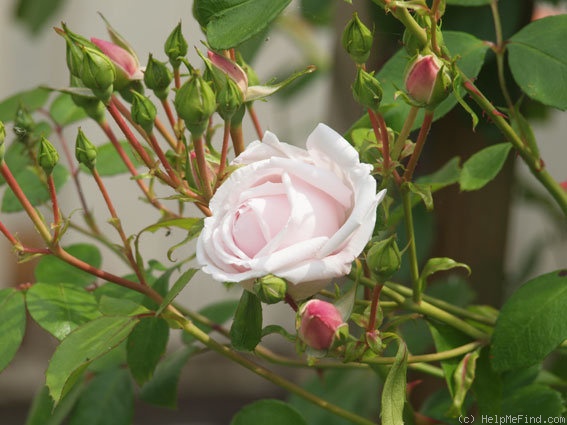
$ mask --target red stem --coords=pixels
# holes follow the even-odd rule
[[[224,124],[224,129],[223,138],[219,168],[217,174],[217,180],[215,186],[216,189],[219,185],[223,178],[224,172],[226,165],[229,145],[230,129],[230,120],[226,120]]]
[[[52,204],[53,215],[54,225],[54,233],[53,238],[56,244],[57,243],[60,229],[60,221],[61,221],[55,185],[53,175],[49,174],[47,177],[48,191],[49,191]]]
[[[161,102],[162,106],[166,113],[169,122],[173,130],[175,131],[176,124],[176,120],[174,116],[168,101],[167,102],[167,98],[163,98],[165,99],[161,99]]]
[[[372,294],[371,305],[370,316],[367,331],[371,332],[371,331],[375,330],[376,326],[376,317],[377,309],[379,302],[380,294],[382,289],[382,285],[377,284],[374,288]]]
[[[212,195],[213,195],[209,176],[209,172],[205,156],[204,142],[202,136],[193,139],[195,154],[197,162],[202,189],[205,195],[206,199],[211,199]]]
[[[1,220],[0,223],[0,232],[4,234],[4,235],[9,241],[12,245],[16,247],[20,246],[20,244],[17,240],[12,234],[5,226]]]
[[[247,108],[253,124],[255,128],[257,134],[260,140],[263,138],[263,132],[257,115],[252,103],[250,103]]]
[[[419,132],[414,151],[409,161],[405,172],[403,176],[404,181],[411,181],[414,171],[420,156],[426,139],[432,124],[434,113],[432,110],[426,110],[423,122]]]

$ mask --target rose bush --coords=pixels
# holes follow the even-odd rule
[[[343,276],[350,271],[352,261],[358,256],[372,235],[376,217],[376,208],[385,195],[385,191],[376,194],[376,183],[371,173],[372,167],[359,161],[358,153],[343,137],[325,125],[319,124],[307,139],[306,150],[282,142],[273,134],[267,131],[262,142],[254,141],[233,163],[242,166],[231,174],[216,192],[210,203],[212,216],[207,218],[197,244],[197,258],[204,271],[220,281],[240,282],[246,289],[252,289],[254,279],[271,273],[288,280],[288,294],[296,299],[305,299],[323,288],[333,278]]]

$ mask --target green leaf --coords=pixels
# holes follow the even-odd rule
[[[7,122],[13,121],[16,115],[17,110],[23,105],[30,112],[42,107],[47,101],[51,91],[39,87],[34,89],[18,93],[0,102],[0,121]]]
[[[93,283],[96,278],[90,274],[74,267],[54,256],[44,256],[39,261],[34,271],[36,281],[44,283],[61,283],[62,281],[74,284],[80,287],[85,287]],[[102,258],[99,249],[93,245],[87,244],[75,244],[65,248],[65,251],[71,255],[96,268],[100,268],[102,262]]]
[[[262,332],[262,308],[261,303],[258,297],[248,291],[244,290],[240,299],[230,331],[230,337],[232,345],[236,350],[245,351],[252,351],[261,340]]]
[[[0,333],[2,340],[0,351],[0,371],[7,367],[12,360],[20,346],[25,333],[26,321],[26,316],[24,298],[23,293],[14,289],[2,289],[0,292]]]
[[[492,0],[447,0],[447,4],[449,5],[464,6],[479,6],[488,5],[490,4]]]
[[[382,85],[383,91],[383,97],[380,109],[388,125],[396,131],[400,131],[411,107],[401,98],[394,98],[397,90],[404,88],[404,76],[409,57],[405,49],[401,49],[385,64],[377,75]],[[488,47],[484,42],[469,34],[461,32],[448,31],[443,33],[444,40],[453,57],[459,56],[457,64],[469,78],[476,78],[483,64]],[[456,97],[452,94],[435,109],[434,121],[439,119],[451,110],[457,103]],[[420,127],[423,120],[423,111],[420,111],[413,127],[414,129]]]
[[[195,350],[193,347],[183,347],[171,355],[165,358],[157,367],[151,379],[142,388],[140,392],[140,398],[145,401],[152,404],[164,407],[175,408],[177,404],[177,389],[180,376],[182,369],[185,365]]]
[[[503,394],[503,385],[501,375],[495,372],[491,366],[490,359],[489,348],[486,347],[481,350],[479,358],[477,360],[476,376],[472,386],[478,405],[478,410],[481,415],[496,415],[502,413],[501,406]]]
[[[59,125],[63,127],[80,120],[87,118],[87,115],[83,108],[77,107],[69,94],[62,93],[50,104],[50,113],[55,122]]]
[[[48,21],[64,2],[64,0],[18,0],[16,11],[16,16],[28,26],[33,33],[38,33],[45,26]]]
[[[466,264],[457,262],[450,258],[446,257],[437,257],[428,259],[422,270],[419,278],[420,280],[420,285],[423,291],[424,290],[428,277],[439,271],[443,271],[450,270],[456,268],[465,268],[470,276],[471,271],[470,267]]]
[[[408,351],[405,343],[400,339],[398,342],[398,349],[393,363],[389,371],[383,387],[382,398],[381,416],[382,420],[382,425],[403,425],[403,414],[406,397],[406,376]]]
[[[428,321],[429,327],[437,352],[451,350],[471,342],[470,338],[459,331],[448,325],[437,321]],[[441,362],[441,366],[443,370],[449,391],[452,398],[456,392],[454,378],[453,377],[458,366],[459,362],[459,358],[450,358]]]
[[[140,320],[128,338],[127,343],[127,361],[132,375],[140,387],[151,378],[158,363],[161,357],[165,352],[169,336],[169,327],[167,323],[164,319],[157,317],[148,317]]]
[[[502,405],[502,413],[505,415],[511,415],[524,418],[551,417],[560,418],[564,412],[564,403],[561,395],[558,391],[546,386],[536,384],[532,384],[518,389],[504,398]]]
[[[493,336],[491,350],[493,367],[498,371],[522,368],[535,364],[541,361],[562,342],[567,339],[567,270],[561,270],[539,276],[531,280],[518,289],[508,300],[503,307],[497,321]]]
[[[37,173],[36,169],[32,167],[26,167],[15,173],[14,177],[21,187],[31,204],[35,206],[42,204],[49,200],[50,196],[46,185]],[[23,207],[12,191],[7,190],[2,200],[2,212],[10,213],[22,211]],[[69,178],[69,173],[67,169],[60,165],[56,165],[52,174],[57,192]]]
[[[433,200],[431,188],[429,185],[423,184],[415,184],[411,182],[407,182],[403,184],[409,189],[409,191],[413,194],[418,196],[423,202],[425,206],[428,211],[433,211]]]
[[[104,294],[97,294],[99,297],[99,309],[102,314],[109,316],[115,315],[124,316],[130,316],[148,313],[151,311],[141,304],[142,303],[144,295],[131,290],[126,290],[126,294],[140,294],[137,301],[128,298],[120,297],[120,298],[111,296]],[[115,286],[112,284],[108,284],[103,287],[110,286]]]
[[[30,165],[31,161],[27,152],[27,149],[23,143],[13,143],[6,149],[5,156],[5,161],[8,166],[12,172],[16,172]],[[5,180],[0,173],[0,185],[5,184]]]
[[[127,173],[129,170],[120,157],[115,148],[111,143],[108,143],[97,146],[97,159],[96,166],[98,173],[102,176],[112,176]],[[135,167],[139,167],[143,165],[143,163],[133,151],[127,141],[121,141],[120,144],[128,157],[131,160]],[[81,170],[90,173],[86,167],[81,167]]]
[[[108,370],[94,377],[83,392],[69,420],[69,425],[126,425],[132,423],[134,407],[134,397],[133,386],[128,371],[124,369],[117,368]]]
[[[208,319],[213,323],[217,325],[222,325],[234,316],[238,305],[238,300],[224,300],[206,306],[198,312],[200,315]],[[190,334],[185,331],[182,335],[182,339],[185,344],[192,344],[196,339]],[[195,321],[195,325],[204,332],[207,333],[211,332],[212,328],[197,321]]]
[[[204,29],[209,43],[214,50],[222,50],[235,47],[267,27],[287,6],[291,0],[226,0],[214,2],[203,0],[196,0],[193,7],[194,15]]]
[[[270,399],[263,399],[250,404],[241,409],[233,418],[229,425],[264,425],[268,424],[273,425],[307,425],[306,421],[296,409],[283,401]]]
[[[457,417],[462,415],[462,410],[466,395],[471,387],[475,378],[476,368],[476,362],[480,353],[478,349],[466,354],[459,363],[453,375],[455,392],[452,405],[449,414],[452,417]]]
[[[100,316],[101,314],[98,309],[98,304],[93,294],[74,284],[66,283],[37,283],[28,290],[26,296],[26,301],[29,313],[36,322],[43,328],[60,340],[64,339],[71,331],[83,324]]]
[[[462,171],[459,182],[461,191],[468,191],[479,190],[496,177],[504,164],[512,147],[510,143],[502,143],[487,147],[471,156],[463,165]]]
[[[155,314],[158,315],[170,304],[185,287],[190,281],[195,274],[199,269],[190,268],[186,271],[178,278],[164,298],[161,304]]]
[[[516,82],[528,96],[546,105],[555,107],[562,110],[567,109],[567,82],[564,77],[567,73],[567,52],[564,45],[567,34],[567,15],[557,15],[537,20],[529,24],[511,37],[507,45],[509,66]]]
[[[52,398],[50,397],[48,388],[44,385],[36,395],[33,400],[26,420],[25,425],[60,425],[65,420],[69,413],[75,405],[84,388],[83,383],[77,383],[55,408]]]
[[[56,405],[67,392],[90,363],[112,350],[125,340],[138,322],[136,318],[126,317],[102,316],[74,330],[59,345],[49,363],[46,373],[46,384]]]

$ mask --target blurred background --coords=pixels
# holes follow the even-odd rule
[[[435,196],[436,214],[420,213],[425,252],[433,256],[448,256],[470,265],[474,272],[467,284],[461,276],[447,276],[443,284],[454,286],[454,291],[467,300],[499,307],[515,286],[532,277],[567,265],[566,226],[523,164],[511,157],[501,176],[479,193],[459,193],[457,188],[445,189]],[[188,44],[203,50],[203,36],[191,14],[192,2],[185,0],[155,2],[135,0],[73,0],[15,1],[3,0],[0,4],[0,101],[18,92],[41,85],[64,88],[68,83],[64,41],[51,29],[64,20],[72,30],[87,36],[108,39],[103,21],[97,13],[101,12],[137,51],[141,63],[145,64],[149,53],[164,61],[163,44],[167,36],[181,19]],[[363,112],[351,99],[350,87],[354,74],[353,66],[343,53],[337,38],[354,8],[342,1],[333,2],[312,0],[292,3],[273,30],[259,41],[253,63],[262,83],[285,76],[310,64],[317,64],[319,71],[302,86],[304,91],[290,90],[256,106],[263,129],[276,133],[281,140],[301,145],[318,122],[325,122],[339,131],[345,131]],[[180,387],[179,411],[175,412],[144,406],[137,411],[135,423],[186,424],[226,423],[239,406],[262,395],[282,396],[275,387],[213,355],[204,355],[187,365]],[[25,340],[13,363],[0,374],[0,425],[23,424],[30,400],[43,384],[45,367],[57,342],[30,321]],[[473,134],[467,117],[457,111],[433,127],[419,172],[433,171],[455,155],[466,158],[489,143],[502,141],[500,135],[485,131],[482,126]],[[544,161],[552,176],[559,181],[567,181],[567,121],[564,113],[533,107],[534,129]],[[154,211],[141,212],[136,205],[139,194],[131,192],[129,178],[123,176],[110,179],[108,184],[127,233],[133,233],[158,219]],[[382,14],[358,1],[356,6],[365,23],[375,21],[379,41],[372,59],[375,70],[398,48],[401,30],[381,18]],[[240,293],[238,288],[228,291],[223,286],[200,275],[182,293],[181,303],[194,309],[228,296],[237,299]],[[10,287],[33,280],[33,263],[18,265],[8,243],[0,238],[0,287]],[[462,28],[473,28],[478,37],[492,40],[492,27],[486,8],[449,8],[455,17],[446,17],[447,22],[462,22]],[[510,8],[513,18],[506,28],[508,36],[532,18],[532,1],[500,0],[503,17]],[[24,215],[1,213],[3,222],[25,241],[39,241]],[[148,238],[143,248],[146,257],[168,262],[165,253],[172,243],[159,235]],[[293,328],[294,315],[288,306],[269,307],[266,321]],[[61,203],[67,212],[78,206],[69,183],[61,194]],[[105,143],[105,137],[97,127],[81,123],[88,136],[97,143]],[[106,213],[95,190],[87,196],[95,211]],[[124,271],[122,263],[105,258],[104,267],[118,274]],[[246,140],[256,139],[252,126],[247,124],[244,131]],[[190,59],[198,63],[196,53],[190,47]],[[292,379],[304,379],[300,374],[292,371]],[[75,139],[75,131],[68,130],[67,137]],[[80,240],[70,233],[68,243]],[[87,190],[95,188],[83,177]],[[492,65],[489,59],[485,67],[488,73]]]

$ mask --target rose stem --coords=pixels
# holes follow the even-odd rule
[[[167,98],[164,98],[160,100],[163,108],[166,113],[169,123],[172,129],[175,131],[176,124],[176,120],[173,114],[172,110],[170,106]]]
[[[534,176],[547,190],[557,203],[565,215],[567,215],[567,192],[561,187],[557,181],[553,179],[544,167],[543,162],[539,156],[535,154],[528,148],[502,115],[491,103],[460,70],[459,72],[464,81],[463,85],[467,92],[478,105],[491,119],[508,140],[515,148]]]
[[[435,306],[429,302],[423,301],[419,303],[414,302],[411,297],[407,297],[398,290],[400,285],[394,284],[390,282],[384,282],[381,294],[382,293],[403,307],[413,312],[419,313],[438,320],[449,325],[478,340],[483,341],[487,341],[489,336],[455,315]],[[359,280],[363,285],[373,288],[378,284],[371,279],[360,275]],[[406,290],[411,291],[408,287]]]
[[[206,160],[205,155],[204,143],[202,135],[200,136],[192,136],[192,140],[194,147],[197,163],[198,170],[202,188],[205,194],[205,199],[211,199],[213,194],[212,191],[210,179],[209,172]]]
[[[61,221],[60,213],[56,191],[55,185],[52,173],[47,176],[47,183],[52,205],[53,215],[53,219],[54,233],[53,238],[55,243],[58,243],[58,239]]]
[[[248,112],[253,124],[258,137],[261,140],[263,137],[263,133],[260,122],[252,102],[249,102],[247,105]]]
[[[434,0],[432,6],[430,10],[431,24],[431,46],[433,51],[438,55],[442,54],[441,53],[438,43],[437,36],[437,26],[439,18],[438,14],[438,10],[440,5],[440,0]]]
[[[287,293],[286,292],[284,300],[296,313],[298,310],[298,306],[294,299]]]
[[[76,166],[68,145],[67,140],[64,135],[62,127],[56,122],[47,110],[40,109],[40,112],[47,116],[52,123],[61,145],[76,189],[83,211],[83,216],[90,229],[96,234],[100,234],[100,230],[99,230],[95,220],[87,206],[86,201],[78,175],[80,170]]]
[[[224,122],[224,129],[223,138],[219,168],[217,174],[217,180],[215,184],[215,190],[219,186],[222,181],[226,165],[229,145],[230,129],[230,118]]]
[[[134,178],[135,181],[150,203],[160,210],[171,216],[176,216],[176,214],[170,211],[161,204],[152,194],[144,182],[138,177],[138,173],[134,165],[124,150],[107,121],[104,121],[99,124],[104,133],[106,134],[120,157]]]
[[[411,131],[412,126],[415,121],[419,108],[412,105],[403,126],[393,147],[391,154],[392,160],[398,160],[407,139]]]
[[[432,123],[434,115],[434,111],[432,110],[426,109],[424,118],[415,146],[414,151],[409,161],[405,172],[403,176],[404,181],[408,182],[411,181],[415,168],[420,156]]]
[[[174,171],[171,165],[160,146],[153,132],[150,132],[148,135],[150,145],[158,157],[175,186],[175,187],[179,187],[183,185],[183,183]]]
[[[234,124],[236,125],[231,125],[230,132],[233,144],[235,154],[235,158],[242,153],[245,149],[244,141],[243,137],[242,124]]]
[[[92,168],[91,172],[102,195],[112,218],[111,222],[118,232],[124,247],[124,252],[131,266],[139,279],[139,282],[145,285],[147,284],[138,264],[134,259],[131,249],[130,244],[122,226],[121,221],[117,214],[116,210],[109,195],[105,185],[96,168]]]
[[[18,250],[21,245],[8,229],[5,226],[1,220],[0,221],[0,232],[4,234],[4,235],[15,248]]]
[[[19,201],[44,241],[49,245],[51,244],[53,240],[50,231],[43,220],[29,201],[11,172],[7,164],[2,160],[0,167],[0,171],[6,182],[11,190]]]
[[[411,192],[407,185],[402,185],[401,191],[404,213],[405,224],[408,241],[408,246],[409,264],[413,290],[413,299],[415,303],[420,304],[422,296],[421,291],[421,286],[419,276],[419,267],[418,263],[416,245],[413,221],[411,199]]]
[[[164,124],[162,122],[157,116],[154,121],[155,126],[160,134],[164,137],[170,147],[175,151],[177,148],[177,141],[175,137],[166,129]]]
[[[371,306],[369,324],[368,322],[367,331],[370,332],[374,331],[376,328],[376,314],[379,302],[380,294],[382,289],[382,285],[376,284],[372,292]]]

